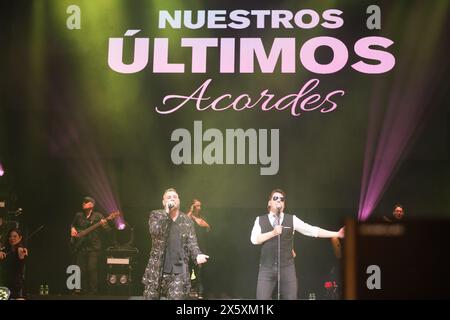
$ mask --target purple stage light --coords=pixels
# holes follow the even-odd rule
[[[369,126],[363,171],[358,218],[363,221],[367,219],[373,211],[402,160],[402,156],[407,148],[412,142],[414,136],[427,109],[428,105],[427,97],[422,90],[413,90],[418,84],[412,83],[410,89],[405,91],[414,92],[408,97],[405,98],[399,93],[403,91],[398,87],[394,86],[394,91],[387,106],[387,111],[381,129],[377,136],[376,131],[375,117],[369,119]],[[374,101],[371,106],[374,109],[381,109]],[[425,78],[420,85],[426,86]]]
[[[70,170],[83,189],[84,194],[88,194],[96,199],[97,205],[104,210],[107,215],[117,211],[121,213],[114,221],[117,227],[124,223],[119,199],[104,167],[104,162],[99,155],[99,152],[92,138],[92,134],[88,129],[82,120],[76,121],[64,113],[64,110],[57,109],[55,115],[59,118],[54,128],[55,132],[55,140],[52,141],[51,150],[53,154],[64,159]],[[54,105],[61,106],[66,105],[63,103],[57,103]]]
[[[0,177],[4,176],[5,172],[4,168],[1,162],[0,165]]]
[[[396,76],[392,84],[380,79],[375,84],[370,105],[369,122],[363,169],[358,216],[358,220],[367,220],[374,210],[399,165],[408,147],[412,142],[427,112],[431,112],[433,106],[430,102],[449,64],[449,59],[441,54],[446,51],[439,47],[444,43],[439,41],[439,34],[443,35],[443,29],[441,24],[437,23],[425,30],[424,34],[434,35],[427,39],[427,46],[414,40],[414,33],[408,32],[403,44],[398,44],[401,49],[398,56],[400,62],[396,67]],[[415,24],[413,11],[404,25],[407,30],[412,30]],[[435,5],[434,10],[437,17],[441,16],[442,7]],[[386,105],[386,111],[383,118],[382,107]],[[421,10],[421,6],[416,6],[414,11]],[[387,102],[382,98],[386,96]]]

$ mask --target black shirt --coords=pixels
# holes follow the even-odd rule
[[[169,231],[165,253],[164,265],[163,270],[164,273],[171,273],[178,274],[183,273],[184,269],[183,270],[184,261],[183,263],[181,234],[180,229],[178,223],[177,224],[179,215],[175,221],[169,220]]]
[[[98,212],[92,212],[88,219],[84,213],[85,212],[77,212],[71,225],[79,232],[86,229],[91,226],[95,224],[105,217]],[[102,232],[104,228],[100,226],[85,236],[83,241],[79,250],[84,251],[94,251],[101,250],[102,246],[101,232]]]

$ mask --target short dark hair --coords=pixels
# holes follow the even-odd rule
[[[283,197],[286,197],[286,193],[281,189],[277,188],[277,189],[272,190],[269,197],[269,200],[271,200],[274,193],[279,193],[283,195]]]
[[[393,210],[394,212],[397,207],[398,207],[402,209],[404,212],[405,210],[402,204],[395,204],[393,208]]]
[[[175,188],[171,188],[173,187],[166,189],[163,194],[163,198],[165,194],[169,192],[174,192],[178,194],[178,193]]]

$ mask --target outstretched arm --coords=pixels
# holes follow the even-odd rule
[[[336,232],[327,230],[320,228],[319,229],[318,237],[323,238],[344,238],[344,227],[343,227],[338,231]]]
[[[294,228],[296,231],[301,233],[307,236],[325,238],[343,238],[344,236],[344,228],[342,228],[338,231],[337,232],[331,231],[317,227],[318,226],[312,226],[304,222],[298,218],[299,217],[294,216]]]

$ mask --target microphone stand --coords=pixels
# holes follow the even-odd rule
[[[279,234],[278,237],[278,241],[277,260],[277,283],[278,281],[277,290],[277,300],[280,300],[280,290],[281,276],[280,272],[281,252],[281,234]],[[280,209],[277,209],[278,221],[278,225],[280,225]]]

